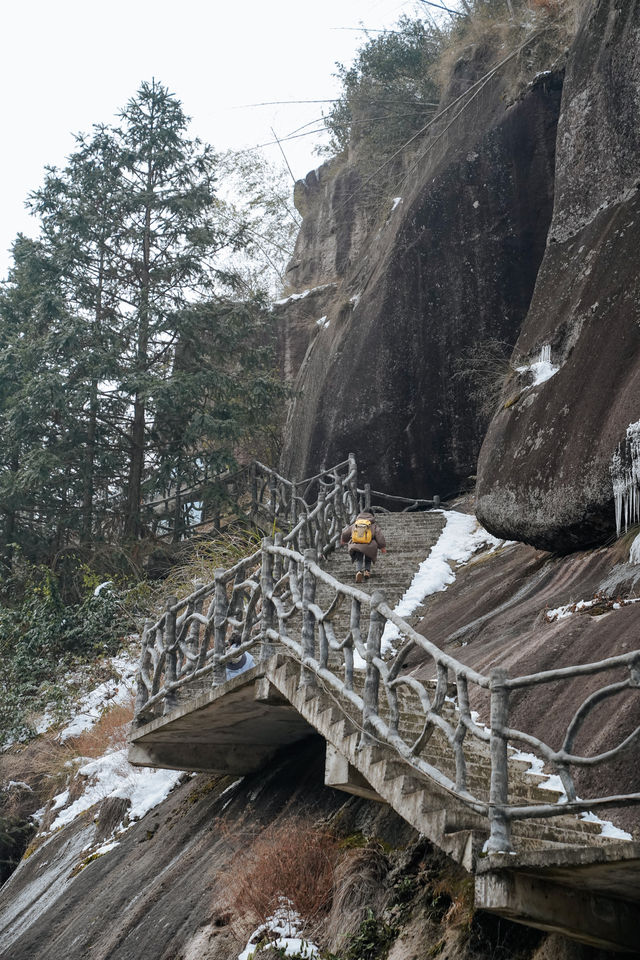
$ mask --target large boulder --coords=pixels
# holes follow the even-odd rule
[[[529,312],[514,351],[511,376],[482,446],[478,464],[477,513],[484,525],[496,535],[524,541],[541,548],[563,552],[602,542],[615,533],[614,497],[611,473],[612,460],[631,423],[640,419],[640,166],[640,3],[636,0],[592,0],[569,57],[558,132],[555,204],[549,240]]]
[[[284,365],[290,378],[297,374],[281,464],[286,475],[301,478],[354,452],[363,472],[375,488],[408,496],[444,495],[460,488],[474,471],[487,420],[460,369],[486,341],[514,343],[530,303],[552,213],[556,130],[562,82],[561,72],[538,77],[516,103],[505,107],[505,90],[498,79],[488,86],[457,119],[447,115],[448,130],[411,156],[372,226],[358,201],[359,182],[349,165],[325,168],[298,188],[298,205],[305,217],[290,276],[296,276],[294,287],[300,294],[311,287],[314,292],[280,305]]]

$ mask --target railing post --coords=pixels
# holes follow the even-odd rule
[[[273,575],[274,585],[278,583],[282,575],[283,565],[283,557],[277,553],[273,559]],[[277,532],[274,537],[274,546],[278,547],[282,547],[283,539],[283,535],[281,532]]]
[[[374,738],[372,734],[372,718],[378,716],[379,689],[379,672],[377,667],[374,663],[374,659],[380,657],[382,635],[385,621],[381,613],[375,608],[380,604],[385,602],[385,594],[381,591],[375,591],[371,598],[371,606],[369,628],[366,646],[366,658],[367,662],[366,675],[363,696],[364,705],[363,710],[363,730],[360,740],[361,747],[371,743]]]
[[[199,650],[200,624],[198,620],[193,620],[189,628],[186,645],[188,656],[187,672],[193,672],[196,668],[196,661]],[[196,614],[201,614],[203,603],[203,597],[199,597],[196,601],[192,612]],[[196,581],[194,586],[196,591],[205,585],[200,581]]]
[[[366,483],[364,487],[364,508],[367,512],[371,510],[371,487],[370,483]]]
[[[350,502],[348,510],[349,515],[348,520],[350,521],[358,510],[357,470],[355,454],[349,452],[348,463],[348,470],[350,474],[354,474],[349,482]]]
[[[360,636],[361,605],[360,601],[353,597],[352,601],[350,615],[350,632],[351,636],[350,645],[344,647],[345,665],[345,686],[347,690],[353,691],[354,660],[355,636]]]
[[[326,491],[324,485],[320,482],[318,492],[318,504],[319,508],[317,516],[316,560],[322,559],[323,554],[323,548],[326,542],[325,511],[325,505]]]
[[[290,518],[291,530],[295,527],[297,520],[297,482],[293,482],[292,487],[290,510]]]
[[[177,604],[177,596],[168,596],[166,604],[166,610],[164,634],[164,647],[166,652],[165,669],[165,689],[176,681],[176,613],[171,611],[171,607]],[[168,714],[177,704],[176,692],[169,689],[164,698],[164,715]]]
[[[433,499],[433,503],[435,509],[440,507],[441,499],[439,495],[434,495]]]
[[[223,577],[225,573],[224,569],[215,569],[214,576],[215,587],[214,600],[214,649],[212,679],[212,686],[218,686],[226,681],[226,666],[219,661],[226,651],[226,632],[228,608],[226,586]]]
[[[504,811],[508,803],[508,746],[503,731],[508,722],[509,706],[509,691],[505,684],[507,677],[507,671],[501,668],[495,668],[490,674],[491,707],[490,732],[490,749],[491,761],[490,800],[489,818],[490,822],[490,835],[486,847],[486,853],[510,853],[512,849],[510,837],[510,822]]]
[[[274,526],[276,521],[277,513],[277,481],[275,476],[272,473],[269,478],[270,513],[271,519]]]
[[[309,548],[304,551],[304,562],[302,604],[302,655],[315,660],[315,617],[308,607],[315,602],[316,582],[315,577],[311,571],[310,566],[316,559],[315,549]],[[300,682],[300,687],[314,688],[318,682],[314,672],[306,667],[302,668]]]
[[[250,471],[250,483],[251,505],[250,514],[253,519],[257,514],[258,508],[258,494],[257,471],[256,461],[255,460],[251,462]]]
[[[274,629],[275,615],[275,609],[271,597],[274,589],[273,568],[273,557],[268,548],[272,546],[273,542],[271,538],[265,537],[262,542],[261,590],[262,594],[262,631],[263,637],[259,660],[265,661],[275,654],[275,648],[272,639],[267,636],[267,631]]]
[[[150,658],[150,654],[148,648],[150,630],[152,625],[152,620],[145,620],[141,643],[141,650],[137,678],[137,686],[134,716],[136,719],[149,698],[149,691],[146,683],[145,676],[148,675],[148,669]]]

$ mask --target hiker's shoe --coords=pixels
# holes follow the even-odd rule
[[[361,571],[357,571],[355,577],[355,582],[358,583],[362,583],[363,579],[363,575]]]
[[[365,570],[364,572],[364,576],[366,580],[370,579],[371,575],[371,573],[369,570]]]

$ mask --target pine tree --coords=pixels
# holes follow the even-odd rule
[[[96,126],[91,136],[80,136],[64,170],[48,168],[43,187],[30,197],[30,206],[42,225],[39,241],[17,241],[15,267],[0,304],[0,369],[7,377],[0,389],[0,418],[8,440],[0,464],[0,508],[3,518],[3,543],[12,543],[17,521],[37,533],[39,555],[102,540],[132,540],[146,535],[151,514],[143,505],[157,494],[172,493],[197,486],[205,497],[208,478],[232,463],[237,445],[265,422],[282,388],[272,374],[271,331],[262,299],[229,266],[232,256],[249,242],[242,217],[231,218],[216,196],[217,159],[211,148],[187,137],[188,120],[178,100],[156,81],[144,84],[120,114],[118,126]]]

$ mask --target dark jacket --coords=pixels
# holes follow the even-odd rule
[[[364,511],[360,513],[356,519],[360,518],[367,519],[372,521],[372,538],[371,542],[367,544],[356,543],[350,542],[354,527],[354,523],[344,529],[341,534],[341,545],[349,544],[349,552],[353,561],[356,553],[361,553],[370,558],[374,562],[376,561],[378,550],[386,547],[386,541],[381,529],[377,524],[373,515],[369,512]]]

